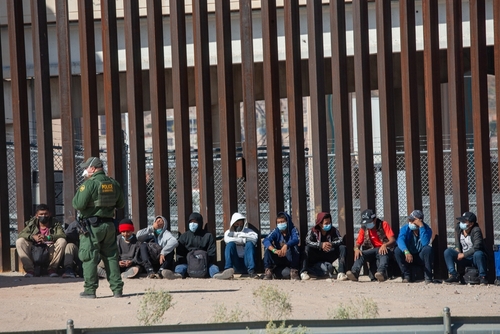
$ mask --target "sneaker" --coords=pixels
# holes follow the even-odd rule
[[[161,272],[161,276],[164,278],[171,280],[178,279],[182,279],[182,275],[178,273],[175,273],[170,270],[166,269],[163,269]]]
[[[48,272],[47,271],[49,277],[59,277],[59,276],[56,271],[56,270],[53,269],[49,269]]]
[[[434,283],[434,280],[432,279],[425,279],[424,284],[427,285]]]
[[[259,279],[261,278],[258,274],[253,271],[248,273],[248,278],[253,279]]]
[[[30,271],[29,271],[25,273],[24,277],[29,278],[34,277],[34,272]]]
[[[385,275],[381,272],[376,272],[374,276],[375,276],[375,277],[379,282],[383,282],[387,279]]]
[[[344,281],[348,280],[348,278],[346,274],[344,273],[338,273],[337,275],[337,279],[335,280],[340,281]]]
[[[75,278],[76,276],[74,272],[73,273],[73,269],[68,267],[65,271],[63,275],[62,274],[62,278]]]
[[[107,275],[105,269],[99,266],[97,268],[97,273],[99,278],[102,279],[106,279],[107,277]]]
[[[296,281],[300,280],[299,271],[297,269],[294,269],[290,270],[290,278],[292,281]]]
[[[308,271],[305,271],[301,273],[300,276],[301,280],[309,280],[310,278],[310,277],[307,272]]]
[[[265,272],[263,279],[266,280],[272,280],[273,278],[273,272],[271,268],[267,268],[266,267]]]
[[[488,281],[486,277],[480,277],[480,285],[482,286],[486,286],[488,285]]]
[[[233,278],[234,270],[233,268],[227,268],[229,269],[225,269],[221,274],[220,272],[214,275],[213,278],[216,279],[224,280]]]
[[[121,274],[122,279],[128,279],[133,278],[139,273],[139,269],[141,269],[137,266],[133,266],[129,268]]]
[[[460,279],[459,275],[453,276],[454,275],[450,275],[449,278],[444,281],[444,283],[449,284],[460,283]]]
[[[351,271],[347,271],[346,274],[347,278],[352,281],[358,281],[358,275],[357,275]]]
[[[95,293],[89,293],[84,291],[80,293],[80,298],[82,298],[95,299],[96,297]]]
[[[410,278],[409,277],[405,277],[402,279],[402,283],[410,283]]]

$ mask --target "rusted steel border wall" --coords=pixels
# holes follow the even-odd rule
[[[423,0],[424,46],[422,68],[415,68],[418,62],[415,44],[415,0],[399,0],[401,52],[394,54],[391,42],[391,0],[375,0],[378,47],[376,63],[370,62],[368,0],[332,1],[328,4],[313,0],[307,2],[308,59],[301,59],[300,5],[297,0],[284,1],[285,62],[282,67],[278,57],[276,15],[276,1],[263,0],[257,11],[262,11],[263,64],[255,64],[252,1],[239,0],[241,64],[233,64],[231,48],[230,1],[215,0],[217,71],[211,71],[209,56],[208,14],[206,1],[195,2],[192,13],[186,14],[183,1],[171,0],[169,12],[172,65],[171,78],[164,73],[163,18],[160,0],[147,0],[147,41],[141,41],[138,0],[124,1],[124,30],[126,54],[126,81],[119,83],[116,6],[113,1],[101,0],[104,92],[97,92],[95,61],[94,19],[90,0],[80,0],[78,9],[81,64],[81,92],[72,91],[71,58],[69,43],[67,0],[56,0],[59,77],[59,95],[63,141],[65,221],[73,218],[70,202],[75,189],[74,124],[70,94],[81,94],[85,157],[98,154],[97,96],[104,93],[109,173],[122,182],[125,173],[130,172],[131,208],[120,214],[131,216],[138,228],[147,224],[144,133],[144,101],[151,101],[156,211],[169,216],[169,171],[166,144],[165,102],[168,95],[174,107],[176,174],[179,231],[183,233],[192,205],[190,141],[188,120],[189,96],[194,96],[197,108],[199,181],[201,198],[200,209],[209,223],[215,216],[213,151],[213,128],[218,125],[221,153],[224,228],[228,228],[230,216],[238,206],[236,177],[245,177],[247,217],[254,226],[260,228],[257,147],[255,116],[256,84],[264,82],[268,140],[269,206],[274,212],[284,209],[279,98],[287,97],[292,217],[304,237],[308,229],[303,108],[303,96],[310,96],[313,166],[312,194],[315,211],[331,211],[331,203],[337,203],[339,230],[350,235],[354,234],[351,163],[351,129],[356,126],[359,151],[357,163],[359,175],[361,209],[375,206],[371,92],[378,89],[380,97],[384,213],[395,229],[399,227],[397,186],[394,136],[395,120],[404,128],[404,139],[407,199],[408,211],[422,206],[419,135],[427,135],[430,212],[429,221],[434,229],[437,264],[446,245],[446,233],[443,167],[442,115],[449,112],[453,158],[453,197],[456,215],[468,209],[466,171],[463,167],[466,155],[462,125],[465,121],[463,95],[462,1],[447,0],[447,57],[449,110],[442,110],[440,86],[442,82],[436,0]],[[470,5],[473,123],[478,215],[489,249],[493,244],[493,227],[486,88],[485,0],[470,0]],[[15,143],[17,218],[19,230],[32,213],[32,198],[25,45],[22,1],[7,0],[14,139]],[[51,205],[53,163],[48,154],[51,141],[49,119],[51,108],[47,51],[45,2],[32,0],[31,12],[37,104],[36,117],[39,149],[40,191],[41,197]],[[337,201],[329,199],[325,115],[325,95],[332,89],[333,107]],[[7,188],[0,185],[1,243],[1,271],[10,269],[6,234],[9,230]],[[126,85],[126,102],[129,115],[130,155],[127,167],[123,153],[119,85]],[[327,59],[323,53],[323,6],[329,6],[332,55]],[[245,139],[242,163],[236,163],[235,142],[240,129],[237,121],[242,101]],[[352,12],[354,56],[350,62],[346,55],[346,5]],[[186,16],[192,16],[194,39],[193,72],[187,63]],[[149,91],[143,92],[144,71],[141,67],[141,49],[149,43]],[[357,124],[350,124],[349,87],[356,92]],[[499,36],[495,33],[494,62],[498,69],[500,63]],[[494,1],[494,23],[498,32],[500,18],[498,1]],[[419,102],[418,87],[422,87],[426,98]],[[426,118],[426,129],[419,128],[419,120]],[[497,75],[497,102],[500,94],[500,82]],[[4,143],[5,133],[2,129],[0,144]],[[425,106],[423,114],[418,107],[423,101]],[[443,269],[436,274],[443,277],[447,270]],[[168,77],[173,80],[172,85],[164,83]],[[393,89],[397,78],[401,87]],[[271,211],[271,229],[275,225]],[[377,71],[369,70],[376,64]]]

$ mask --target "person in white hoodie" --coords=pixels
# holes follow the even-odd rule
[[[233,268],[236,273],[247,274],[252,278],[256,278],[257,276],[255,272],[255,258],[254,258],[258,237],[257,233],[248,227],[245,216],[239,213],[233,213],[230,223],[230,227],[224,234],[224,240],[226,245],[225,252],[225,269]]]
[[[164,217],[159,215],[155,217],[154,223],[149,227],[142,229],[137,232],[137,238],[141,243],[141,255],[144,260],[144,254],[148,254],[149,258],[143,265],[146,269],[149,278],[162,278],[173,279],[182,278],[182,276],[173,272],[174,256],[174,251],[178,244],[177,239],[171,234],[169,221]],[[148,247],[148,243],[153,243],[157,244],[161,247],[161,251],[158,253],[154,251],[154,247]],[[156,274],[153,267],[159,265],[159,269]]]

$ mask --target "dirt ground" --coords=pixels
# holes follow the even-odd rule
[[[381,283],[368,281],[366,276],[362,277],[360,282],[321,280],[298,281],[282,280],[265,281],[239,277],[228,281],[220,281],[212,279],[157,280],[144,277],[125,280],[124,298],[113,298],[106,280],[101,280],[96,299],[80,299],[79,294],[83,289],[83,279],[70,279],[43,277],[33,278],[24,278],[19,272],[0,274],[0,331],[20,331],[64,329],[68,319],[73,319],[76,328],[135,326],[140,325],[137,316],[141,299],[148,288],[168,290],[172,294],[174,306],[165,313],[161,325],[197,323],[201,324],[213,322],[216,305],[224,305],[228,310],[237,309],[243,312],[242,321],[262,320],[261,301],[253,296],[254,291],[264,285],[274,285],[289,294],[293,309],[293,313],[290,319],[327,319],[341,304],[356,303],[363,297],[370,298],[377,304],[380,318],[409,317],[432,317],[441,316],[444,307],[450,307],[452,316],[500,316],[499,298],[500,288],[494,285],[484,286],[471,286],[415,283],[403,284],[400,278]]]

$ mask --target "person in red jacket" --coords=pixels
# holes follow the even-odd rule
[[[349,280],[358,281],[359,274],[364,263],[368,262],[370,265],[370,271],[379,282],[384,282],[387,278],[387,270],[390,254],[392,254],[394,245],[396,244],[396,239],[390,225],[385,221],[379,220],[373,210],[368,209],[362,212],[362,217],[361,228],[358,235],[354,249],[354,258],[355,262],[350,271],[346,273]]]

